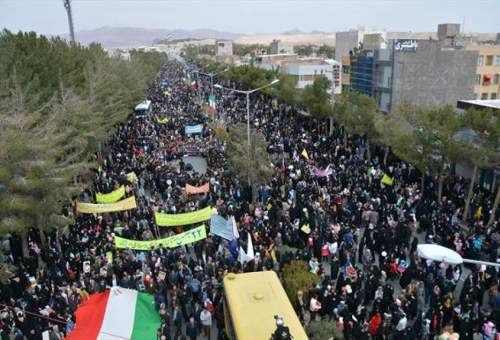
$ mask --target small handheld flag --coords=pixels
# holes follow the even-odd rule
[[[309,159],[309,158],[307,150],[304,148],[301,153],[301,155],[307,159],[308,161]]]

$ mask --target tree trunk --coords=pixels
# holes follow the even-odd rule
[[[474,166],[473,173],[471,178],[468,192],[465,204],[462,220],[463,223],[466,223],[468,216],[470,208],[470,205],[474,189],[474,186],[477,174],[478,168],[476,164]]]
[[[20,235],[22,243],[22,252],[23,258],[27,258],[29,255],[28,235],[28,233],[26,232],[21,232]]]
[[[425,172],[422,172],[421,177],[421,185],[420,183],[421,187],[422,197],[424,196],[425,188]]]
[[[251,186],[252,202],[253,203],[255,203],[257,200],[257,190],[253,184]]]
[[[383,161],[384,167],[387,163],[387,160],[389,152],[389,146],[385,146],[384,151],[384,156]]]
[[[496,217],[496,213],[498,206],[500,202],[500,183],[497,187],[497,189],[495,199],[492,208],[490,216],[488,221],[487,226],[489,226],[494,222]]]
[[[442,196],[442,192],[444,183],[446,176],[439,174],[438,179],[438,203],[440,204]]]
[[[333,118],[330,117],[329,120],[329,131],[328,135],[331,136],[332,136],[334,128],[334,122]]]
[[[366,138],[366,144],[367,156],[367,160],[368,164],[370,163],[371,159],[371,153],[370,146],[370,142],[368,138]]]

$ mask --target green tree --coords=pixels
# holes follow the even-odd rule
[[[463,128],[463,120],[459,115],[455,114],[453,110],[450,106],[434,108],[417,108],[410,106],[402,108],[401,113],[404,122],[394,128],[400,130],[399,136],[393,140],[394,144],[394,150],[399,157],[415,165],[422,173],[422,189],[424,184],[424,177],[426,172],[438,175],[438,200],[441,200],[443,183],[447,176],[449,176],[452,162],[459,160],[464,151],[465,146],[463,142],[456,138],[457,133]]]
[[[224,78],[238,85],[239,88],[243,90],[249,90],[266,85],[273,80],[277,78],[277,74],[275,72],[269,71],[249,65],[244,65],[242,66],[234,67],[230,67],[229,70],[221,75]],[[263,91],[270,93],[268,88]]]
[[[4,30],[0,35],[0,146],[0,232],[11,231],[25,232],[28,227],[47,228],[71,222],[62,213],[62,209],[86,184],[82,179],[92,165],[89,161],[99,146],[107,140],[116,124],[126,119],[135,103],[143,98],[148,84],[166,60],[166,55],[161,53],[132,52],[130,61],[110,58],[99,45],[93,44],[87,47],[69,44],[58,38],[49,39],[31,32],[13,34]]]
[[[255,131],[251,131],[250,140],[250,148],[247,142],[247,127],[243,124],[238,124],[229,127],[229,133],[227,145],[228,164],[231,173],[242,182],[246,182],[252,189],[252,200],[256,200],[257,187],[270,181],[272,174],[271,163],[267,149],[268,145],[263,134]]]
[[[268,55],[270,52],[270,47],[269,45],[257,44],[235,44],[237,43],[233,44],[233,54],[236,55],[241,56],[245,56],[249,55],[251,56],[255,56],[255,51],[259,50],[261,51],[265,51]]]
[[[285,265],[283,269],[283,275],[282,279],[284,288],[292,304],[294,304],[297,298],[298,291],[302,291],[304,295],[304,301],[309,301],[309,290],[314,286],[320,281],[320,277],[315,274],[310,272],[308,266],[304,261],[294,260],[289,264]]]
[[[335,47],[324,44],[320,46],[317,52],[318,56],[321,56],[326,58],[333,59],[335,58]]]
[[[311,320],[311,322],[306,326],[306,330],[307,334],[311,340],[343,340],[344,338],[343,332],[337,327],[335,322],[326,320]]]
[[[294,46],[294,52],[300,56],[310,56],[313,54],[314,50],[312,45],[310,44],[306,45],[300,45]]]
[[[280,75],[280,82],[275,85],[270,91],[272,95],[282,102],[290,104],[297,104],[300,99],[300,92],[296,88],[297,81],[297,77],[292,75]]]
[[[312,85],[307,85],[302,93],[300,100],[301,105],[314,117],[326,118],[331,116],[333,112],[333,104],[331,100],[330,87],[331,89],[331,81],[325,77],[321,77],[316,79]]]
[[[76,181],[77,176],[84,173],[89,167],[89,163],[80,156],[85,155],[86,142],[74,135],[75,131],[70,126],[62,130],[59,124],[61,111],[56,110],[48,115],[42,115],[38,113],[22,114],[10,114],[6,117],[2,115],[2,120],[0,138],[0,182],[4,188],[0,196],[0,232],[6,232],[17,231],[22,233],[32,226],[45,229],[69,222],[61,213],[63,204],[82,189],[82,184]]]
[[[370,142],[380,142],[381,133],[375,127],[376,121],[383,118],[382,114],[377,109],[377,104],[373,98],[356,92],[347,92],[343,93],[339,101],[335,103],[334,110],[334,116],[337,121],[344,126],[349,133],[362,136],[366,136],[367,148],[367,157],[369,163],[371,159]]]
[[[463,222],[466,222],[469,214],[470,205],[473,194],[476,177],[479,169],[493,169],[500,164],[500,114],[492,110],[469,110],[464,114],[465,125],[467,129],[465,132],[465,140],[468,146],[464,154],[469,161],[473,164],[473,173],[469,185],[468,193],[466,198],[463,216]],[[495,197],[491,214],[488,225],[492,224],[495,218],[500,199],[500,186],[498,186]]]

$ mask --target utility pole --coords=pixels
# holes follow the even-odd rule
[[[63,3],[65,8],[67,12],[68,20],[70,35],[71,43],[74,44],[75,44],[75,38],[74,31],[72,14],[71,5],[71,0],[63,0]]]

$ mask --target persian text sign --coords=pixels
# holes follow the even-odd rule
[[[101,213],[114,212],[128,210],[136,208],[136,203],[135,196],[130,197],[114,203],[104,204],[95,204],[89,203],[77,202],[76,205],[77,212],[90,214],[93,213]]]
[[[182,233],[169,237],[161,239],[155,240],[145,241],[131,240],[115,236],[114,240],[116,248],[124,249],[141,250],[151,250],[163,247],[168,248],[173,248],[192,243],[206,238],[206,230],[204,225],[198,227]]]
[[[210,219],[211,217],[217,211],[213,211],[211,207],[206,207],[206,208],[192,212],[187,213],[171,214],[156,212],[155,215],[156,224],[159,226],[174,226],[187,225],[205,221]]]
[[[121,199],[121,198],[125,196],[125,188],[126,187],[122,186],[120,188],[108,194],[96,193],[96,202],[99,203],[114,203]]]
[[[416,51],[417,47],[418,47],[418,43],[416,39],[398,39],[394,41],[394,49],[398,51]]]

